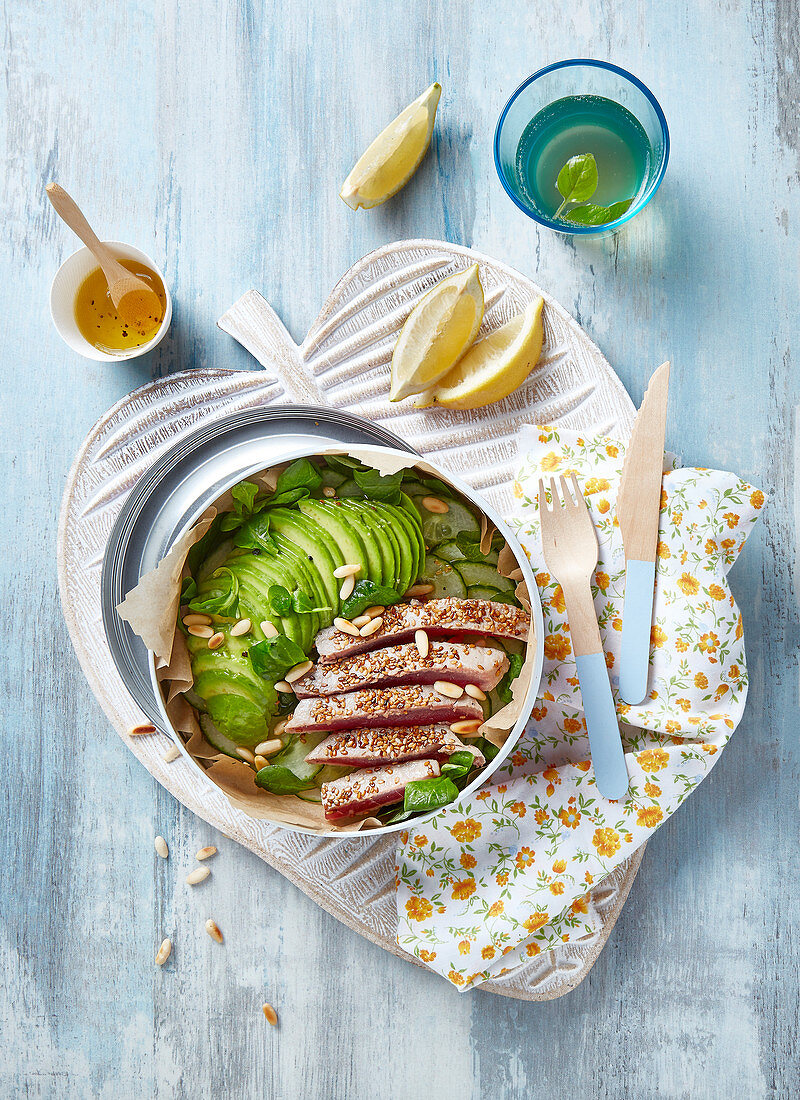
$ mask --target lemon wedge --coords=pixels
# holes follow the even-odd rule
[[[380,205],[402,188],[414,173],[424,156],[430,143],[442,85],[435,82],[392,121],[370,145],[354,166],[341,188],[340,197],[353,209],[374,207]]]
[[[439,384],[425,391],[416,403],[419,408],[437,405],[460,410],[474,409],[502,400],[522,384],[535,366],[540,356],[543,342],[543,298],[538,298],[521,313],[471,347]]]
[[[482,322],[484,311],[484,295],[478,272],[478,264],[440,281],[423,297],[409,315],[396,342],[392,357],[390,400],[396,401],[428,389],[449,373],[474,340]]]

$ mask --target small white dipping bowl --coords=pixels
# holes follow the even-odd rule
[[[59,268],[52,282],[50,293],[50,309],[53,322],[59,334],[68,346],[84,357],[101,362],[118,362],[133,359],[143,355],[154,349],[162,340],[169,328],[172,316],[172,299],[163,274],[151,258],[138,249],[120,242],[105,242],[117,258],[137,261],[148,267],[158,275],[164,287],[166,301],[164,317],[158,330],[151,340],[137,347],[115,354],[104,353],[87,341],[81,333],[76,322],[74,308],[78,291],[85,278],[100,265],[88,248],[83,247],[68,257]]]

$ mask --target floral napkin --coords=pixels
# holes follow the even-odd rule
[[[764,494],[729,473],[696,468],[668,469],[663,481],[648,699],[634,708],[617,699],[625,569],[622,541],[615,515],[615,495],[624,460],[625,445],[609,438],[585,438],[575,433],[531,426],[519,433],[520,464],[514,491],[519,507],[509,520],[533,566],[544,612],[544,670],[539,695],[526,731],[509,759],[471,800],[454,805],[421,827],[402,833],[397,855],[398,944],[464,991],[561,942],[577,941],[597,924],[588,892],[647,839],[672,814],[710,770],[742,715],[747,689],[742,619],[725,579],[764,504]],[[626,751],[631,786],[624,800],[608,801],[596,791],[562,590],[543,565],[536,498],[539,477],[573,472],[578,476],[598,534],[600,557],[592,589]]]

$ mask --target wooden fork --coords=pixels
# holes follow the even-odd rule
[[[540,478],[538,496],[542,543],[545,561],[550,572],[560,584],[564,595],[570,634],[575,656],[597,788],[608,799],[621,799],[628,789],[629,779],[597,620],[590,587],[590,580],[598,561],[598,546],[596,532],[575,474],[571,479],[575,497],[571,496],[565,476],[560,477],[560,498],[554,478],[549,479],[553,507],[547,505],[544,483]]]

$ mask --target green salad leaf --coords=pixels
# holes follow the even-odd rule
[[[241,515],[252,513],[254,509],[254,505],[256,497],[259,491],[259,487],[256,483],[245,480],[233,486],[231,490],[235,510],[236,514]]]
[[[504,704],[508,704],[512,699],[512,693],[511,686],[513,682],[519,674],[524,663],[523,658],[520,654],[508,654],[509,668],[498,684],[496,690],[499,697]]]
[[[344,618],[351,619],[363,613],[367,607],[378,605],[387,606],[399,602],[402,598],[402,594],[387,586],[380,585],[368,579],[364,579],[357,582],[352,593],[342,604],[341,613]]]
[[[276,552],[278,548],[277,544],[269,533],[270,523],[268,511],[264,511],[255,515],[244,523],[234,538],[234,545],[239,548],[265,549]]]
[[[274,584],[269,587],[268,592],[268,600],[271,612],[276,615],[284,617],[288,615],[293,609],[291,593],[282,585]]]
[[[460,789],[466,785],[465,781],[474,767],[474,754],[468,750],[459,750],[451,755],[446,763],[442,765],[441,774],[455,783]]]
[[[363,469],[363,465],[359,460],[346,455],[328,455],[324,458],[329,468],[343,473],[349,478],[353,476],[354,469]]]
[[[483,562],[486,560],[484,555],[480,548],[480,544],[468,532],[460,531],[456,535],[456,544],[466,560],[473,562]]]
[[[256,773],[255,778],[256,785],[269,792],[280,795],[295,794],[316,785],[314,778],[302,779],[295,775],[289,768],[279,765],[269,765]]]
[[[322,477],[318,469],[309,459],[304,457],[292,462],[278,477],[275,490],[275,497],[269,503],[277,503],[277,498],[290,491],[305,489],[309,493],[319,487],[322,483]]]
[[[232,571],[225,567],[221,567],[212,574],[213,587],[202,597],[198,595],[188,603],[191,611],[209,614],[216,614],[228,617],[234,617],[238,606],[238,599],[239,585],[238,579]]]
[[[310,490],[305,487],[300,487],[287,490],[270,498],[267,503],[267,507],[291,505],[302,499],[307,499],[310,495]]]
[[[497,755],[500,749],[485,738],[481,737],[476,739],[471,739],[471,744],[483,754],[487,762],[492,761]]]
[[[301,614],[329,611],[333,609],[329,606],[325,606],[319,607],[313,606],[312,602],[304,592],[298,590],[292,593],[292,607],[295,612]]]
[[[282,634],[261,641],[249,646],[248,653],[254,671],[259,675],[273,684],[282,679],[287,671],[307,658],[304,651],[296,642]]]
[[[362,470],[354,470],[353,478],[367,498],[386,503],[395,504],[399,503],[403,472],[386,475],[382,475],[376,470],[369,468]]]
[[[454,782],[446,776],[415,781],[408,784],[405,788],[403,810],[410,812],[426,812],[448,804],[458,797],[459,791]]]

